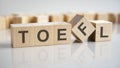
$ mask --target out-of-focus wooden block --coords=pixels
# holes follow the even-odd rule
[[[44,22],[49,22],[49,15],[46,14],[44,15],[41,14],[39,15],[34,16],[37,18],[37,22],[39,23]]]
[[[87,41],[88,37],[92,34],[95,29],[94,26],[81,15],[78,15],[78,14],[68,23],[71,23],[73,28],[72,27],[72,32],[73,34],[77,39],[78,40],[82,42]]]
[[[27,15],[21,15],[19,16],[15,16],[13,20],[14,25],[15,24],[20,23],[24,24],[28,23],[32,23],[36,22],[36,17],[35,16]]]
[[[5,26],[7,26],[6,22],[6,18],[4,16],[0,16],[0,29],[2,30],[3,29],[7,29],[7,27]]]
[[[113,23],[117,22],[116,21],[116,18],[114,13],[98,13],[97,16],[97,20],[104,20],[109,21]]]
[[[6,28],[9,29],[10,28],[10,24],[14,23],[13,22],[13,20],[15,16],[13,15],[7,15],[9,16],[5,16],[6,20]]]
[[[24,47],[33,46],[34,44],[34,37],[33,39],[34,33],[34,29],[32,25],[28,24],[12,24],[11,27],[11,38],[12,42],[11,40],[12,46],[14,48],[18,47],[16,48],[20,47]]]
[[[71,41],[71,24],[63,22],[61,23],[56,23],[54,26],[54,30],[53,28],[54,32],[53,30],[54,36],[53,34],[54,38],[54,44],[64,44],[72,42]]]
[[[89,40],[94,41],[107,41],[111,40],[112,30],[112,22],[110,22],[102,20],[97,20],[93,21],[90,21],[94,26],[96,29],[93,33],[89,38]]]
[[[53,30],[54,29],[54,25],[51,23],[52,24],[48,23],[38,23],[40,24],[36,24],[34,27],[34,36],[32,37],[36,40],[34,40],[35,46],[48,45],[52,45],[53,43],[54,34],[53,36],[54,33]]]
[[[64,22],[64,18],[63,14],[50,14],[49,19],[50,22]]]
[[[120,25],[120,12],[118,15],[118,22]]]
[[[84,17],[88,20],[96,20],[97,18],[97,14],[95,13],[86,13],[88,12],[84,13]]]
[[[83,15],[83,13],[77,12],[71,13],[73,12],[67,12],[69,13],[65,13],[64,16],[64,20],[65,22],[69,22],[71,19],[72,21],[72,19],[76,14]]]
[[[28,20],[29,22],[27,23],[36,23],[37,21],[37,19],[35,15],[28,15]]]

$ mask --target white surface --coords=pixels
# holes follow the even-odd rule
[[[8,30],[0,31],[0,68],[120,68],[120,26],[114,25],[112,41],[98,42],[87,42],[83,43],[71,42],[71,44],[62,45],[44,46],[37,47],[19,48],[11,48],[10,39],[10,31]],[[72,39],[73,41],[75,40],[73,39]]]
[[[73,11],[86,12],[90,11],[91,12],[120,12],[120,7],[119,9],[120,4],[120,0],[0,0],[0,15],[6,15],[12,13],[22,13],[20,12],[27,13],[44,13],[59,12],[68,12]]]

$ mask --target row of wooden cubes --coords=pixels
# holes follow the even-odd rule
[[[19,23],[24,24],[29,23],[33,23],[40,22],[38,23],[42,22],[40,23],[45,22],[68,22],[77,14],[83,15],[87,20],[104,20],[109,21],[115,23],[116,22],[120,23],[120,13],[116,15],[117,14],[111,13],[62,13],[64,14],[60,13],[62,14],[32,14],[34,15],[27,14],[29,15],[25,14],[27,15],[23,14],[13,14],[6,16],[0,16],[0,29],[9,29],[10,28],[10,24],[15,24]]]
[[[71,39],[71,24],[62,22],[50,23],[46,22],[48,23],[38,23],[22,24],[12,24],[11,27],[11,43],[13,48],[18,47],[27,47],[34,46],[49,45],[64,44],[72,42],[70,41]]]
[[[88,40],[91,41],[110,41],[112,37],[112,22],[101,20],[95,20],[91,21],[93,20],[88,21],[85,17],[79,14],[75,15],[69,22],[70,23],[60,22],[56,22],[48,23],[50,22],[38,23],[22,24],[12,24],[11,27],[11,39],[12,47],[21,47],[36,46],[49,45],[60,44],[64,44],[72,42],[71,39],[71,35],[72,33],[74,37],[75,37],[77,41],[84,42]]]

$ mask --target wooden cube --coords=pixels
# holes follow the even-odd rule
[[[4,16],[0,16],[0,30],[7,29],[7,27],[5,26],[7,26],[6,22],[6,18]]]
[[[95,13],[84,13],[84,17],[88,20],[96,20],[97,16],[97,14]]]
[[[109,21],[113,23],[117,22],[116,21],[116,19],[115,14],[111,13],[98,13],[97,16],[97,20],[104,20]]]
[[[48,45],[52,45],[53,43],[54,34],[53,36],[54,32],[53,31],[54,28],[54,25],[53,24],[45,23],[40,23],[35,25],[34,26],[34,37],[33,35],[34,39],[34,41],[35,45],[34,43],[35,46]]]
[[[78,14],[68,23],[71,23],[73,28],[72,27],[72,32],[73,34],[77,39],[78,40],[82,42],[86,41],[91,34],[92,34],[95,29],[94,26],[81,15],[78,15]]]
[[[49,18],[49,22],[64,22],[64,18],[63,14],[50,14]]]
[[[96,29],[93,33],[89,38],[89,40],[94,41],[107,41],[111,40],[112,28],[112,22],[110,22],[102,20],[97,20],[93,21],[89,21],[95,26]]]
[[[37,19],[35,15],[28,15],[28,23],[36,23],[37,21]]]
[[[118,15],[118,22],[120,25],[120,12]]]
[[[64,21],[67,22],[71,21],[73,17],[77,14],[84,15],[82,13],[78,12],[74,13],[70,12],[66,13],[64,15]]]
[[[70,43],[71,41],[71,24],[63,22],[64,23],[56,23],[54,26],[54,30],[53,28],[54,32],[54,44],[61,44]]]
[[[37,22],[40,23],[45,22],[49,22],[49,15],[36,15],[35,17],[37,18]]]
[[[13,20],[15,16],[13,15],[7,15],[9,16],[5,16],[6,20],[6,28],[9,29],[10,28],[10,24],[14,23],[13,22]]]
[[[12,24],[11,27],[11,38],[12,42],[11,40],[12,46],[13,48],[20,47],[24,47],[33,46],[34,44],[34,37],[33,39],[34,33],[34,29],[32,25],[28,24]]]

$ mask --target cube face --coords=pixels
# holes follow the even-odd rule
[[[34,39],[35,45],[35,46],[46,45],[52,45],[53,43],[53,39],[54,35],[52,34],[54,34],[53,30],[53,26],[52,25],[46,26],[48,25],[44,26],[38,26],[34,27],[34,37],[35,41]]]
[[[112,23],[107,21],[97,20],[99,21],[94,21],[90,22],[95,25],[94,26],[96,27],[96,29],[92,36],[94,38],[90,40],[95,41],[107,41],[111,40],[112,28]]]
[[[38,15],[37,17],[36,15],[37,21],[37,22],[41,23],[42,22],[49,22],[49,16],[47,15]]]
[[[12,24],[17,24],[22,22],[21,18],[18,17],[14,17],[13,20]]]
[[[58,23],[60,24],[56,24],[54,27],[54,44],[61,44],[70,43],[71,39],[71,24],[67,23]]]
[[[64,22],[64,18],[63,14],[51,14],[49,18],[49,21],[52,22]]]
[[[37,22],[37,18],[33,15],[29,15],[27,19],[28,20],[27,23],[36,23]]]
[[[95,13],[84,13],[84,17],[88,20],[96,20],[97,18],[97,14]]]
[[[88,38],[92,33],[95,29],[94,26],[83,17],[80,16],[82,15],[76,15],[71,21],[70,23],[77,23],[75,24],[74,25],[72,29],[72,32],[74,36],[82,42],[86,41]],[[73,21],[72,22],[72,20],[73,20]]]
[[[112,28],[112,24],[109,23],[105,24],[107,23],[103,24],[96,24],[96,34],[95,41],[107,41],[111,40]]]
[[[109,13],[109,20],[107,20],[113,23],[116,23],[116,15],[113,13]]]
[[[11,28],[11,32],[12,42],[12,47],[24,47],[33,46],[34,45],[34,41],[33,43],[34,40],[33,38],[34,32],[33,34],[34,28],[30,27],[14,27],[16,28]]]
[[[109,15],[104,13],[98,13],[97,16],[97,20],[107,20],[108,22],[109,18]]]

